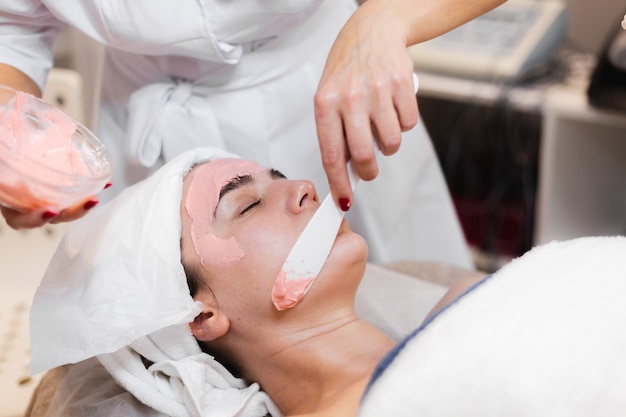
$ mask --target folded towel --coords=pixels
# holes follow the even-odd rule
[[[30,316],[30,330],[32,350],[31,371],[36,373],[68,363],[73,363],[104,353],[114,352],[140,337],[169,326],[192,321],[201,308],[190,295],[180,253],[180,206],[184,177],[194,164],[231,155],[225,152],[207,148],[187,153],[167,164],[149,178],[128,188],[110,202],[95,208],[88,215],[70,224],[49,265],[35,294]]]
[[[267,415],[280,416],[280,412],[269,398],[256,383],[248,385],[241,379],[236,378],[210,355],[202,352],[187,325],[175,325],[135,340],[132,344],[113,353],[99,355],[98,359],[118,383],[143,403],[168,416],[181,417],[201,417],[205,416],[226,417],[262,417]]]

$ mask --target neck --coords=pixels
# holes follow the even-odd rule
[[[339,404],[342,410],[346,408],[357,410],[358,402],[370,376],[380,360],[393,346],[394,342],[372,326],[353,316],[335,322],[304,331],[291,334],[274,347],[280,347],[265,358],[256,357],[243,365],[248,371],[250,379],[258,381],[285,415],[317,413],[326,410],[335,410]]]

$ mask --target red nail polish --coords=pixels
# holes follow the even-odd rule
[[[88,210],[92,208],[97,205],[98,201],[96,200],[91,200],[87,202],[83,206],[85,210]]]
[[[106,189],[112,186],[112,184],[113,183],[109,182],[104,186],[104,189]]]
[[[339,200],[339,204],[342,211],[346,212],[350,209],[351,205],[351,203],[350,199],[346,198],[340,198]]]
[[[42,220],[47,221],[57,216],[58,214],[58,213],[50,211],[45,211],[42,215]]]

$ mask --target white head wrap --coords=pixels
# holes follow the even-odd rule
[[[181,259],[180,245],[181,229],[180,208],[184,177],[194,165],[211,160],[235,156],[224,151],[210,148],[201,148],[184,153],[165,165],[151,177],[128,188],[110,202],[94,209],[88,215],[71,225],[53,257],[34,298],[30,322],[32,351],[31,371],[35,373],[68,363],[74,363],[96,356],[119,383],[144,403],[168,415],[199,416],[211,410],[214,415],[264,415],[269,411],[278,413],[268,397],[254,384],[248,386],[234,377],[210,356],[202,352],[188,325],[202,308],[190,295]]]

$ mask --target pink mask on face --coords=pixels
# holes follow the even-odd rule
[[[191,235],[194,248],[200,258],[202,265],[227,265],[243,258],[244,254],[234,237],[223,239],[217,237],[212,234],[212,227],[221,188],[234,178],[243,175],[247,175],[262,171],[264,169],[252,162],[238,159],[218,159],[194,168],[193,177],[188,189],[185,201],[185,208],[192,221],[191,226]]]

